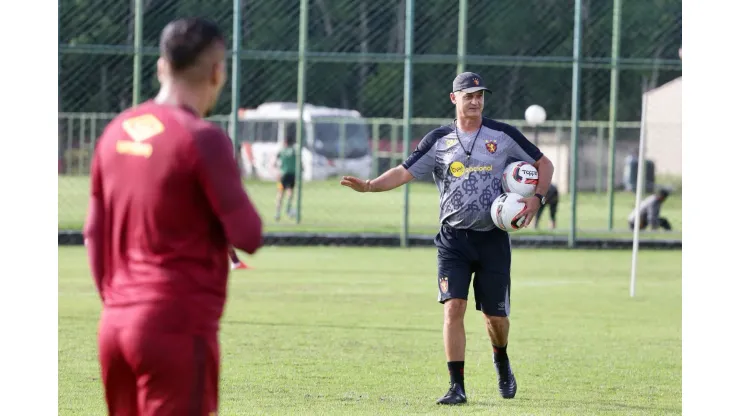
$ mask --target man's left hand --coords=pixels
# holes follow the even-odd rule
[[[523,216],[525,217],[525,221],[522,227],[528,227],[530,223],[535,217],[537,213],[541,206],[541,202],[539,198],[535,196],[531,196],[533,197],[522,198],[517,201],[525,203],[525,208],[520,214],[515,217],[515,220],[517,220]]]

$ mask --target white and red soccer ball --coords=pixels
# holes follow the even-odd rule
[[[502,185],[504,192],[510,192],[519,194],[526,198],[534,195],[536,187],[538,183],[538,171],[532,164],[522,161],[517,161],[507,165],[504,170],[502,180]]]
[[[525,209],[525,204],[517,201],[523,197],[515,193],[502,193],[493,201],[491,208],[491,216],[496,226],[503,231],[512,232],[516,231],[522,228],[525,220],[524,216],[516,220],[513,219]]]
[[[525,220],[524,216],[515,220],[516,216],[523,212],[526,206],[523,202],[519,202],[520,199],[533,196],[538,182],[538,171],[532,164],[522,161],[518,161],[508,164],[504,170],[502,177],[502,187],[504,192],[495,199],[491,207],[491,216],[496,226],[500,229],[509,232],[514,232],[522,228]]]

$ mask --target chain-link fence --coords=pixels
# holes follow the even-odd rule
[[[402,224],[403,189],[372,195],[354,194],[338,186],[338,174],[374,176],[406,159],[403,144],[404,35],[408,18],[405,0],[309,0],[306,50],[304,127],[305,151],[300,225],[286,216],[275,222],[276,175],[267,162],[283,137],[295,128],[299,64],[299,0],[215,0],[207,2],[192,0],[61,0],[59,8],[59,229],[80,229],[87,204],[89,157],[96,138],[114,114],[132,105],[135,96],[145,100],[157,92],[156,66],[158,37],[165,24],[176,17],[199,15],[218,21],[231,46],[235,9],[240,16],[241,45],[239,83],[240,124],[235,142],[249,191],[267,222],[268,230],[398,232]],[[448,97],[453,77],[462,69],[480,73],[494,93],[486,98],[485,115],[516,125],[548,154],[556,166],[555,182],[561,191],[556,231],[565,232],[571,222],[569,171],[577,165],[577,229],[596,233],[627,228],[624,219],[634,203],[629,187],[629,158],[639,142],[642,94],[680,77],[681,0],[651,1],[633,0],[581,1],[581,83],[573,85],[574,1],[539,0],[477,1],[416,0],[414,16],[411,149],[429,130],[452,121],[455,110]],[[680,156],[680,106],[677,119],[663,119],[654,126],[679,133],[664,134],[647,146],[657,179],[680,183],[680,162],[663,156],[678,147]],[[437,227],[439,199],[435,186],[427,179],[410,185],[409,224],[411,233],[432,233]],[[620,31],[616,106],[611,106],[614,3],[621,7],[617,22]],[[228,130],[232,103],[231,86],[228,82],[212,118]],[[577,87],[580,93],[578,152],[571,152],[572,92]],[[548,121],[535,130],[524,122],[524,111],[534,103],[546,108]],[[615,134],[611,137],[611,109],[616,110]],[[666,108],[651,111],[675,114]]]

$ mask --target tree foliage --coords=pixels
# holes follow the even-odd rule
[[[480,73],[495,93],[486,99],[487,113],[496,118],[521,118],[527,106],[536,102],[546,108],[550,119],[569,119],[571,106],[574,0],[469,0],[466,56],[471,62],[465,68]],[[401,0],[310,0],[306,99],[313,104],[354,108],[371,117],[398,117],[402,115],[405,2]],[[61,47],[59,68],[60,111],[116,112],[131,104],[133,71],[134,0],[60,0],[59,42]],[[266,101],[292,101],[296,99],[299,4],[298,0],[243,0],[239,3],[243,38],[240,107],[252,107]],[[639,120],[641,92],[680,76],[680,64],[667,68],[662,60],[676,60],[681,41],[681,0],[623,0],[621,27],[621,57],[626,60],[620,76],[619,120]],[[455,74],[458,39],[458,1],[445,0],[416,0],[414,26],[414,117],[452,117],[452,108],[447,97]],[[582,70],[582,119],[601,120],[608,119],[612,33],[612,0],[582,0],[582,55],[587,66]],[[167,22],[177,17],[198,15],[218,20],[231,42],[234,4],[232,0],[143,0],[143,37],[147,55],[143,60],[142,97],[154,96],[158,86],[154,67],[159,33]],[[230,93],[227,85],[216,113],[230,112]],[[357,53],[351,61],[337,53]],[[603,64],[598,69],[589,66],[595,62]]]

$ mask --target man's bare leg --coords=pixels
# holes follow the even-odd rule
[[[444,303],[444,321],[443,334],[446,358],[448,362],[460,361],[464,361],[465,355],[466,340],[464,324],[464,317],[467,305],[467,301],[462,299],[450,299]]]
[[[508,317],[490,316],[483,314],[486,324],[488,334],[493,346],[505,347],[508,343],[508,338],[510,323]]]
[[[281,186],[277,192],[276,201],[276,206],[275,219],[279,221],[281,214],[282,203],[284,195],[284,190]]]
[[[466,339],[464,324],[464,317],[467,304],[467,301],[462,299],[449,299],[444,304],[444,314],[443,335],[444,345],[451,385],[450,391],[436,402],[439,404],[458,404],[465,403],[466,399],[464,391],[464,366]]]
[[[285,190],[285,195],[287,198],[287,202],[286,211],[287,215],[291,218],[295,216],[295,212],[292,206],[293,200],[293,188],[289,188]]]

